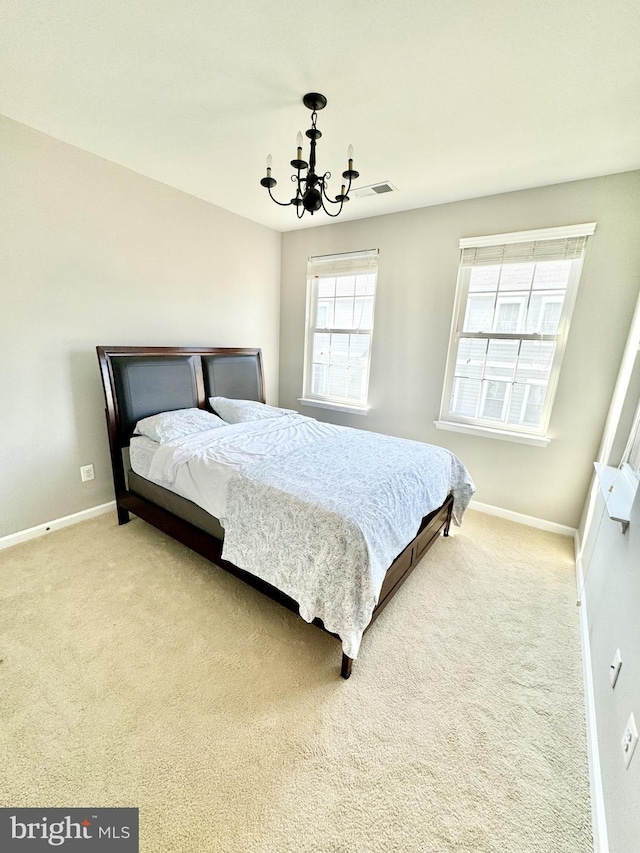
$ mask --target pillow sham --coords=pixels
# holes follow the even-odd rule
[[[290,414],[298,414],[293,410],[280,408],[267,405],[258,401],[233,399],[222,397],[210,397],[209,402],[213,410],[229,424],[234,424],[254,421],[269,418],[279,417]]]
[[[189,435],[227,425],[219,416],[197,408],[188,408],[159,413],[138,421],[135,428],[135,433],[146,436],[161,444],[185,437]]]

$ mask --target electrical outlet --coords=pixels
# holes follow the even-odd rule
[[[621,742],[624,757],[625,765],[628,768],[638,741],[638,733],[633,713],[631,713]]]
[[[82,482],[86,482],[94,479],[95,476],[93,463],[88,465],[81,466],[80,470]]]
[[[617,649],[612,663],[610,667],[610,679],[611,687],[614,688],[619,675],[622,663],[620,649]]]

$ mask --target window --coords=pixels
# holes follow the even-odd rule
[[[587,236],[594,233],[595,223],[460,240],[461,256],[452,329],[440,418],[435,424],[440,428],[477,433],[540,445],[548,444],[547,432],[554,395],[576,295]]]
[[[310,258],[308,263],[305,359],[302,403],[366,413],[378,259],[377,249],[360,252]]]
[[[623,535],[627,531],[640,482],[640,402],[639,402],[619,467],[610,466],[600,462],[594,463],[596,474],[604,500],[606,509],[611,519],[620,523]]]
[[[640,481],[640,402],[639,402],[626,447],[623,454],[621,467],[635,480],[636,484]]]

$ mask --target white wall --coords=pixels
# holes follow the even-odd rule
[[[594,786],[598,806],[594,812],[598,819],[598,837],[606,825],[608,844],[601,847],[616,853],[636,853],[640,848],[640,752],[636,752],[628,769],[624,767],[621,740],[631,711],[640,722],[640,492],[638,488],[631,510],[628,529],[624,533],[620,525],[609,518],[600,484],[596,481],[586,505],[580,527],[578,561],[584,584],[582,618],[586,620],[588,649],[584,660],[592,665],[588,677],[589,719],[593,743],[597,744],[597,761],[592,757],[592,774],[601,784]],[[617,467],[622,460],[640,398],[640,298],[635,313],[602,441],[600,460],[611,467]],[[614,689],[610,682],[610,668],[617,648],[621,651],[622,667]],[[613,486],[615,495],[620,493],[621,483],[616,479]]]
[[[380,249],[379,273],[370,387],[371,412],[365,417],[299,407],[306,414],[343,424],[445,445],[466,463],[478,486],[477,501],[577,528],[640,282],[640,171],[483,198],[283,234],[280,355],[280,403],[295,408],[302,389],[306,265],[308,256],[372,248]],[[597,232],[590,240],[550,427],[551,445],[543,448],[436,430],[432,422],[438,417],[455,292],[460,237],[549,227],[597,221]]]
[[[6,119],[0,118],[0,383],[2,416],[0,420],[0,537],[113,499],[102,391],[95,345],[210,345],[263,347],[268,401],[277,403],[280,258],[280,234]],[[80,482],[79,465],[95,463],[96,479],[86,484]]]
[[[637,748],[629,768],[625,768],[621,746],[621,741],[629,715],[633,711],[637,727],[640,725],[640,490],[638,490],[631,514],[629,528],[623,536],[619,524],[609,519],[600,490],[597,495],[591,527],[585,545],[582,567],[585,578],[584,600],[588,616],[589,638],[600,770],[610,853],[637,853],[640,847],[640,748]],[[622,667],[614,689],[610,685],[610,667],[617,649],[621,651]]]

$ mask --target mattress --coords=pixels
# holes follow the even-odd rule
[[[161,485],[150,477],[151,461],[160,444],[145,436],[133,436],[130,441],[129,454],[128,486],[131,492],[150,501],[220,540],[224,539],[224,530],[218,519],[187,498],[175,491],[170,484],[165,483]]]
[[[159,506],[178,517],[220,540],[224,540],[224,530],[218,519],[214,517],[191,501],[138,475],[132,470],[128,470],[129,491]]]
[[[129,452],[129,458],[131,467],[136,474],[149,480],[149,474],[152,461],[155,452],[159,446],[158,442],[154,441],[146,436],[133,436],[130,441]]]

